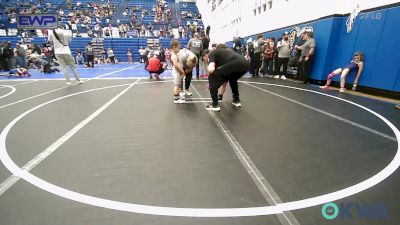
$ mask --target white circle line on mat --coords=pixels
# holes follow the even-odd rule
[[[21,178],[35,186],[56,195],[78,202],[94,206],[117,210],[144,214],[168,216],[189,217],[238,217],[251,216],[270,215],[319,205],[348,197],[370,188],[384,180],[397,170],[400,165],[400,131],[388,120],[376,112],[359,104],[344,99],[310,90],[281,85],[273,85],[276,86],[310,92],[337,99],[341,101],[346,102],[363,109],[376,116],[388,125],[393,131],[397,139],[398,147],[396,154],[391,162],[382,170],[373,176],[361,182],[354,185],[338,191],[310,198],[289,202],[282,203],[272,206],[257,207],[237,208],[185,208],[167,207],[135,204],[110,200],[91,196],[68,190],[50,183],[18,167],[9,156],[6,147],[6,139],[9,132],[17,122],[32,112],[44,106],[63,99],[85,93],[117,87],[125,86],[130,84],[123,84],[93,89],[80,92],[57,98],[39,105],[21,114],[7,125],[0,134],[0,159],[8,170],[16,176]],[[148,84],[157,82],[143,82],[138,84]],[[267,83],[258,83],[260,84],[271,85]]]
[[[16,91],[16,88],[12,86],[6,85],[0,85],[0,86],[11,89],[11,91],[4,95],[0,96],[0,99],[4,98],[12,94]]]

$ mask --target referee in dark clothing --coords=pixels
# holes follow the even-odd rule
[[[209,71],[209,86],[211,97],[213,102],[212,105],[206,106],[206,110],[216,111],[220,111],[220,108],[218,104],[218,88],[224,83],[229,81],[232,90],[233,96],[233,100],[232,104],[237,107],[241,107],[240,97],[239,99],[238,81],[249,69],[249,64],[245,58],[241,55],[230,49],[227,49],[223,44],[217,46],[217,49],[212,51],[208,56],[209,60],[208,73]]]

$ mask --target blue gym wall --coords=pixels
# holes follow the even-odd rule
[[[297,27],[312,26],[314,29],[314,37],[317,44],[313,67],[311,74],[311,79],[318,80],[326,80],[327,75],[333,70],[339,67],[343,67],[350,63],[355,51],[363,51],[365,64],[363,72],[359,81],[359,85],[374,88],[398,92],[400,92],[400,29],[398,28],[400,24],[400,5],[389,8],[379,9],[360,13],[355,20],[351,34],[346,32],[346,21],[349,16],[341,17],[330,17],[303,24],[299,24],[264,33],[264,37],[280,37],[284,31],[290,32],[292,28]],[[346,79],[347,83],[353,83],[357,72],[352,72]],[[232,42],[228,42],[226,46],[232,46]],[[253,41],[257,35],[252,35]],[[339,76],[333,80],[339,81]]]

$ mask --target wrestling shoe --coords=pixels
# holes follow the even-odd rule
[[[174,99],[174,103],[177,104],[184,104],[186,102],[185,99],[180,99],[182,98],[178,99]]]
[[[190,91],[186,90],[185,89],[184,94],[187,96],[192,96],[192,93]]]
[[[209,105],[205,107],[207,111],[212,111],[219,112],[221,110],[219,106],[218,106]]]
[[[242,107],[242,105],[240,101],[233,101],[232,104],[233,105],[236,107]]]

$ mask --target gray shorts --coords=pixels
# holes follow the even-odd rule
[[[174,70],[173,69],[172,74],[173,78],[174,86],[180,86],[182,83],[182,77],[178,71]]]

